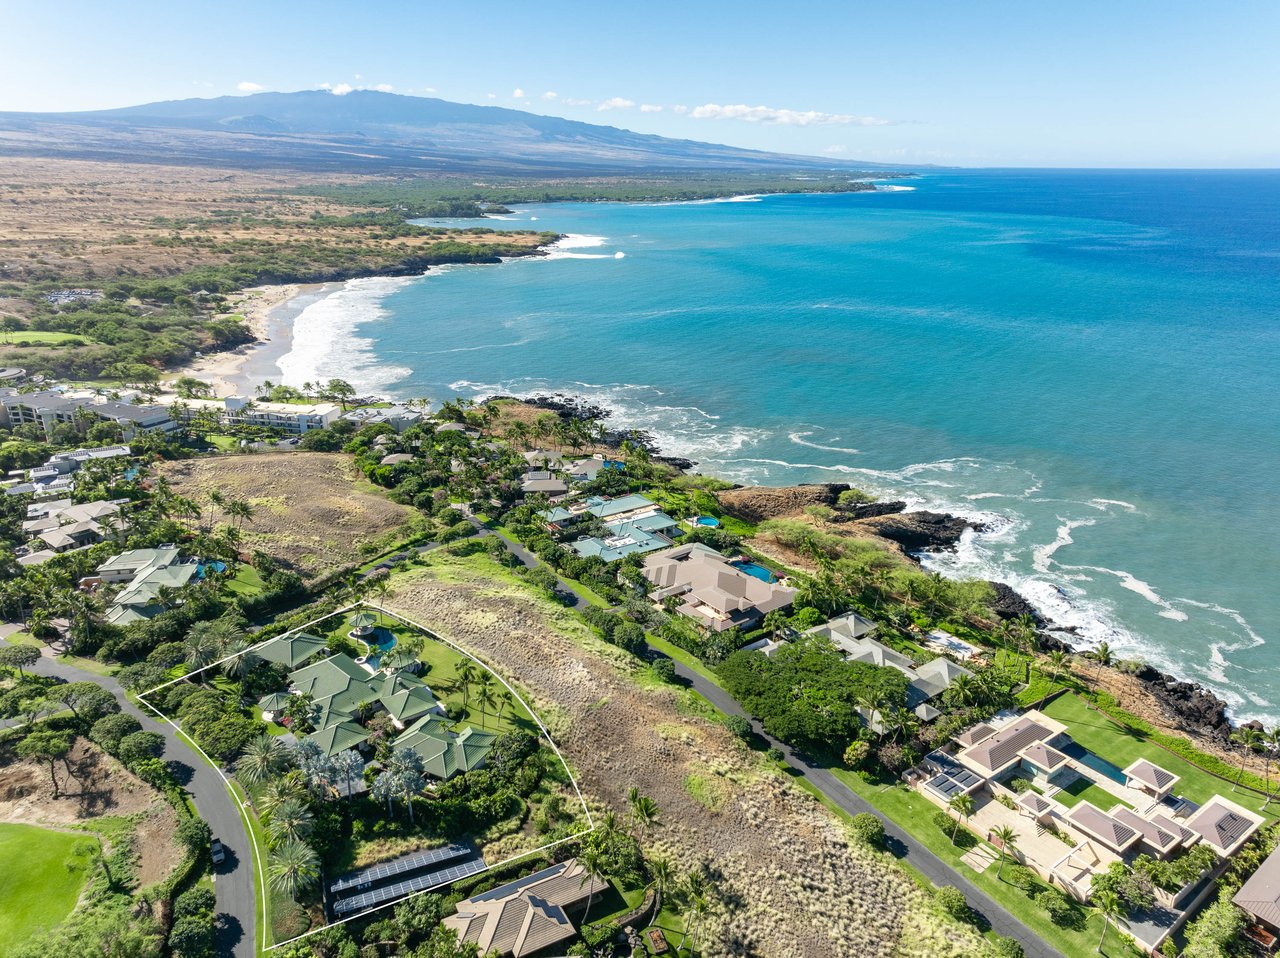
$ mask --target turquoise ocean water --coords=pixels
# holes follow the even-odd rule
[[[572,237],[547,259],[437,270],[414,280],[358,280],[301,312],[293,351],[281,361],[287,382],[341,374],[366,389],[407,397],[572,391],[613,410],[616,422],[652,431],[665,452],[697,459],[703,471],[746,483],[846,481],[925,506],[976,516],[990,528],[926,564],[948,574],[1008,581],[1059,623],[1077,626],[1079,645],[1108,640],[1115,649],[1211,686],[1243,717],[1280,718],[1280,173],[988,172],[925,173],[903,189],[839,196],[784,196],[668,205],[561,205],[529,207],[488,226],[551,229]]]

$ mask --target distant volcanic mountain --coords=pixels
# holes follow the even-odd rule
[[[341,96],[318,90],[158,102],[119,109],[70,113],[0,113],[0,154],[256,168],[286,168],[372,172],[422,171],[505,174],[618,174],[654,171],[739,171],[863,169],[873,165],[763,152],[645,134],[517,110],[370,91],[357,91]]]

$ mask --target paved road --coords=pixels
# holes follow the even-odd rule
[[[915,838],[879,813],[877,809],[846,786],[827,769],[813,765],[785,744],[764,732],[759,722],[750,718],[728,693],[679,662],[675,662],[676,673],[690,683],[694,689],[727,714],[742,715],[750,719],[754,730],[773,746],[781,750],[788,764],[795,769],[825,796],[849,814],[869,812],[882,818],[889,843],[898,858],[909,863],[937,886],[951,885],[962,891],[972,909],[1002,935],[1016,939],[1021,943],[1028,958],[1064,958],[1061,954],[959,872],[918,842]]]
[[[850,814],[869,812],[883,819],[888,840],[898,858],[907,862],[937,886],[949,885],[960,889],[975,912],[1000,934],[1018,940],[1029,958],[1064,958],[1061,954],[949,864],[942,860],[853,791],[826,769],[812,764],[784,743],[765,733],[759,722],[748,716],[737,702],[724,690],[679,662],[674,662],[676,672],[722,712],[750,718],[754,730],[773,746],[781,750],[788,764],[802,775],[826,797]],[[521,545],[507,541],[508,547],[528,568],[542,563]],[[568,607],[579,608],[587,604],[561,579],[561,588],[572,601],[565,600]],[[476,519],[470,519],[481,536],[495,534]]]
[[[255,958],[257,940],[253,849],[237,805],[221,776],[195,753],[170,725],[157,719],[153,713],[130,702],[123,689],[115,679],[82,670],[46,653],[29,671],[69,681],[91,681],[110,691],[120,702],[122,710],[138,719],[145,729],[159,733],[166,739],[165,758],[179,765],[184,776],[189,769],[190,779],[185,785],[202,816],[226,849],[228,858],[217,870],[215,887],[218,916],[216,955]]]

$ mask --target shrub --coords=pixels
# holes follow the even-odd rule
[[[964,894],[958,889],[951,886],[944,886],[937,889],[934,896],[944,910],[953,918],[966,921],[971,920],[972,914]]]
[[[186,958],[201,958],[212,953],[213,945],[213,923],[207,915],[200,916],[184,916],[176,920],[169,936],[169,945],[174,954]]]
[[[1009,788],[1017,794],[1022,794],[1032,789],[1032,784],[1028,779],[1021,777],[1013,777],[1007,784]]]
[[[865,741],[858,739],[851,742],[845,749],[842,756],[845,766],[852,770],[862,767],[870,753],[870,745]]]
[[[854,815],[851,821],[851,828],[854,835],[859,841],[868,846],[878,849],[883,848],[884,844],[885,833],[883,821],[876,815],[864,812]]]
[[[635,623],[623,622],[613,630],[611,641],[615,645],[634,655],[641,656],[647,645],[643,628]]]
[[[197,855],[209,848],[212,838],[212,834],[208,824],[201,819],[193,818],[185,820],[178,825],[175,834],[179,842],[193,855]]]
[[[778,763],[785,761],[785,755],[781,749],[775,746],[776,747],[770,747],[766,752],[766,757],[771,761]]]
[[[996,958],[1025,958],[1025,952],[1021,944],[1015,939],[1002,936],[996,936],[992,943],[993,951]]]
[[[173,912],[175,919],[200,915],[204,913],[211,913],[216,906],[215,895],[212,889],[204,886],[195,886],[180,894],[174,901]]]
[[[164,751],[164,738],[158,733],[146,731],[137,731],[123,737],[118,743],[117,756],[125,765],[131,767],[145,760],[159,758]]]
[[[1018,888],[1029,896],[1034,894],[1041,883],[1032,869],[1022,865],[1013,864],[1006,867],[1004,873],[1007,877],[1008,882]]]
[[[724,721],[724,725],[732,734],[741,739],[748,739],[752,733],[752,728],[748,719],[740,715],[728,715]]]
[[[656,659],[650,663],[650,667],[655,676],[660,680],[667,683],[673,683],[676,679],[675,663],[671,659],[664,657]]]
[[[1035,894],[1035,900],[1045,911],[1047,915],[1054,924],[1063,927],[1074,927],[1081,923],[1079,910],[1059,891],[1053,888],[1046,888]]]
[[[92,741],[111,754],[116,754],[122,739],[141,730],[141,724],[133,716],[123,713],[117,713],[100,719],[92,725],[89,737]]]

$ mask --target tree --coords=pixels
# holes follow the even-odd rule
[[[1101,954],[1106,935],[1112,922],[1119,924],[1123,922],[1123,908],[1119,897],[1114,891],[1104,890],[1096,893],[1092,896],[1093,908],[1104,920],[1102,932],[1096,951]]]
[[[178,840],[187,850],[190,855],[194,857],[208,850],[211,844],[212,836],[210,828],[206,822],[199,818],[184,819],[176,828],[176,836]]]
[[[384,770],[376,776],[370,786],[370,795],[376,801],[386,801],[388,817],[392,814],[391,801],[397,794],[397,784],[395,780],[395,775]]]
[[[585,868],[580,881],[580,887],[585,886],[601,874],[607,859],[607,839],[602,840],[599,832],[582,843],[577,862]],[[587,925],[591,902],[589,896],[582,920],[583,928]]]
[[[66,705],[81,722],[91,724],[107,714],[119,711],[119,703],[110,692],[93,682],[85,681],[68,683],[57,688],[51,698]]]
[[[41,657],[39,649],[29,646],[16,645],[0,648],[0,666],[18,670],[19,677],[25,677],[25,669],[34,665]]]
[[[265,733],[250,742],[236,763],[236,774],[244,784],[252,786],[272,778],[284,769],[288,763],[288,756],[276,737]]]
[[[955,825],[952,831],[951,840],[954,845],[961,822],[973,814],[975,807],[973,799],[967,795],[957,795],[948,802],[948,806],[956,815]]]
[[[212,953],[214,941],[214,926],[211,916],[199,915],[183,915],[176,920],[170,932],[168,942],[173,953],[181,958],[204,958]]]
[[[335,773],[342,778],[346,785],[347,797],[351,798],[353,781],[361,775],[365,766],[363,758],[355,751],[351,749],[347,749],[335,756],[333,761]]]
[[[89,734],[90,739],[106,751],[114,755],[117,751],[121,740],[133,733],[141,730],[141,724],[133,716],[123,713],[116,713],[102,718],[94,723]]]
[[[1114,656],[1108,642],[1102,642],[1092,653],[1096,663],[1096,667],[1094,675],[1093,704],[1096,705],[1101,673],[1103,668],[1112,666],[1114,660]]]
[[[348,402],[356,396],[356,391],[350,383],[341,379],[336,378],[330,379],[324,387],[323,396],[331,401],[338,401],[345,412]]]
[[[309,845],[299,840],[289,840],[274,851],[271,857],[268,870],[268,879],[273,888],[286,893],[294,900],[298,899],[299,893],[313,887],[319,877],[319,859],[316,853]]]
[[[632,823],[635,828],[645,831],[659,825],[660,810],[655,800],[648,796],[639,793],[638,789],[633,786],[628,793],[628,801]]]
[[[862,842],[870,847],[879,849],[883,847],[885,835],[884,822],[874,813],[862,812],[854,815],[850,823],[854,835]]]
[[[1270,804],[1273,800],[1269,782],[1269,775],[1272,759],[1280,753],[1280,726],[1276,726],[1264,735],[1264,740],[1263,744],[1265,748],[1264,761],[1266,776],[1265,788],[1266,794],[1266,801],[1264,808]]]
[[[1241,782],[1245,769],[1249,752],[1256,752],[1260,750],[1263,740],[1262,734],[1256,729],[1246,726],[1238,729],[1231,734],[1230,740],[1242,748],[1240,768],[1232,788],[1234,792]]]
[[[65,760],[71,748],[71,738],[68,733],[40,730],[28,734],[18,745],[16,750],[19,757],[48,762],[53,789],[53,796],[56,800],[59,796],[59,785],[56,775],[56,761]]]
[[[463,659],[457,668],[457,684],[463,695],[463,711],[468,709],[471,684],[477,680],[479,673],[477,668],[471,660]]]
[[[998,843],[1000,850],[1000,865],[998,869],[997,877],[999,881],[1007,856],[1017,849],[1018,834],[1009,825],[1001,825],[992,831],[993,839]]]
[[[476,695],[476,699],[480,712],[482,729],[485,728],[486,714],[489,710],[493,709],[497,700],[492,684],[492,677],[490,673],[484,671],[480,677],[480,686]]]
[[[163,736],[158,733],[147,731],[138,731],[121,738],[117,751],[117,756],[124,765],[131,767],[145,760],[159,758],[163,753],[165,744]]]
[[[314,816],[305,803],[298,799],[292,798],[279,803],[271,812],[267,828],[268,835],[273,845],[284,845],[299,842],[309,834],[313,826]]]

